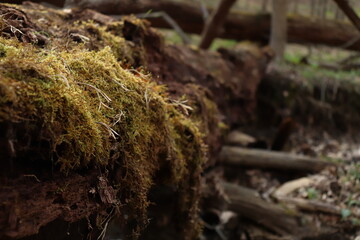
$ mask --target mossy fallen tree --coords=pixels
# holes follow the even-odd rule
[[[61,240],[69,234],[74,240],[80,236],[102,236],[110,219],[115,215],[120,216],[122,230],[125,236],[137,237],[148,224],[149,194],[155,186],[166,186],[174,196],[172,209],[165,212],[171,217],[179,239],[194,239],[199,232],[198,205],[200,195],[200,174],[209,158],[209,153],[214,154],[219,150],[222,127],[221,114],[233,113],[223,120],[229,124],[246,119],[242,114],[253,109],[255,101],[255,92],[266,63],[265,53],[255,47],[246,47],[233,52],[212,53],[191,49],[164,45],[161,36],[145,22],[130,17],[118,22],[92,11],[75,12],[51,10],[36,4],[28,3],[21,6],[0,5],[0,146],[1,150],[0,221],[0,239],[15,239],[36,236],[44,238],[51,233]],[[207,66],[196,69],[204,57],[210,58]],[[228,95],[228,99],[215,95],[216,89]],[[240,75],[234,76],[232,69],[237,69]],[[227,107],[226,101],[238,100]],[[68,225],[67,230],[61,231],[61,225]],[[218,110],[218,106],[223,106],[222,112]]]
[[[294,117],[302,125],[325,130],[329,132],[338,133],[347,133],[358,130],[359,126],[360,115],[358,111],[359,105],[358,99],[360,90],[357,82],[353,80],[351,76],[344,76],[342,80],[331,76],[336,72],[320,72],[315,75],[310,75],[306,81],[300,72],[313,71],[304,66],[300,66],[301,70],[294,74],[297,77],[290,77],[290,69],[273,70],[264,77],[258,89],[258,119],[261,126],[277,125],[278,120],[289,114]],[[286,91],[287,95],[283,95],[284,91]],[[324,74],[328,74],[329,78]]]

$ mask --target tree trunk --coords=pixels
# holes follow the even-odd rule
[[[321,17],[322,19],[326,19],[327,12],[327,8],[328,2],[327,0],[322,0],[321,9]]]
[[[263,13],[268,11],[268,0],[262,0],[261,12],[263,12]]]
[[[222,29],[223,24],[232,6],[236,1],[237,0],[222,0],[219,4],[218,8],[214,11],[213,12],[207,22],[202,33],[201,40],[199,47],[203,49],[208,49],[213,41],[219,34],[219,33]]]
[[[293,11],[295,14],[298,14],[298,7],[299,1],[295,0],[293,3],[294,6]]]
[[[315,16],[316,8],[316,0],[312,0],[311,2],[310,11],[310,16],[313,17]]]
[[[282,61],[284,56],[285,49],[287,41],[287,0],[273,0],[272,8],[271,27],[271,32],[270,45],[272,49],[273,49],[275,53],[275,57],[276,61]]]

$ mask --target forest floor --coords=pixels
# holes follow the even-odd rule
[[[258,93],[258,119],[249,125],[243,126],[238,129],[256,142],[264,142],[262,146],[247,144],[241,141],[228,143],[242,147],[270,149],[277,135],[287,120],[292,121],[291,133],[281,151],[288,153],[317,158],[338,164],[335,168],[330,167],[319,172],[307,173],[261,169],[249,167],[242,170],[224,167],[220,175],[227,180],[248,188],[256,190],[260,197],[271,203],[284,204],[287,208],[300,210],[304,226],[315,226],[319,234],[315,237],[305,237],[301,239],[357,239],[360,235],[360,138],[358,134],[358,111],[356,106],[352,105],[352,99],[359,99],[360,79],[360,69],[342,70],[332,67],[350,59],[356,66],[359,62],[358,54],[341,50],[335,50],[324,47],[313,47],[310,55],[308,48],[296,45],[289,45],[285,58],[285,63],[279,66],[270,66],[267,75],[260,85]],[[263,229],[243,221],[238,226],[246,226],[244,231],[240,235],[240,239],[284,239],[275,236]]]
[[[286,198],[300,200],[291,207],[299,208],[304,217],[305,225],[313,225],[325,231],[317,237],[305,239],[356,239],[360,234],[360,138],[358,134],[359,130],[356,123],[351,126],[343,126],[348,124],[345,119],[359,120],[355,105],[349,108],[343,107],[350,104],[353,98],[358,100],[360,95],[360,55],[356,52],[343,50],[322,46],[305,46],[294,44],[288,44],[285,56],[285,62],[279,66],[269,66],[264,88],[272,86],[273,93],[262,92],[261,84],[259,92],[258,120],[238,129],[241,132],[256,140],[266,142],[261,148],[270,148],[276,134],[281,126],[281,122],[284,118],[291,117],[296,124],[296,128],[292,129],[290,136],[282,150],[284,152],[314,157],[339,164],[338,168],[328,169],[315,173],[303,173],[274,171],[254,168],[239,169],[225,168],[218,169],[220,177],[237,184],[257,191],[262,198],[272,203],[279,203],[276,194],[291,185],[290,190],[286,190]],[[243,229],[248,229],[249,233],[242,232],[239,239],[281,239],[244,221],[237,225],[244,225]],[[211,48],[214,51],[220,47],[232,48],[236,45],[236,41],[220,39],[216,39]],[[170,43],[181,44],[181,40],[173,30],[162,30],[166,40]],[[226,220],[219,228],[227,231],[232,212],[225,211],[221,214]],[[301,198],[306,203],[314,203],[313,207],[299,206]],[[194,45],[199,41],[199,37],[195,35],[190,35]],[[307,107],[307,98],[312,98],[310,105],[314,104],[318,107]],[[224,239],[221,234],[214,232],[215,239]],[[350,69],[342,69],[344,64],[354,66]],[[231,143],[244,148],[244,142]],[[277,75],[281,75],[282,79],[278,85]],[[278,113],[268,115],[270,109]],[[342,120],[337,120],[336,114],[341,115]],[[304,89],[293,92],[294,88]],[[266,119],[264,124],[262,118]]]

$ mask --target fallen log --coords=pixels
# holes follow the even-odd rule
[[[131,17],[126,17],[117,22],[93,11],[59,11],[28,2],[21,6],[9,6],[0,4],[0,23],[3,27],[0,31],[0,163],[0,239],[16,239],[24,237],[46,239],[52,237],[43,237],[46,232],[58,235],[54,230],[59,224],[72,227],[84,237],[96,238],[107,225],[114,208],[118,209],[123,235],[140,234],[148,224],[149,215],[152,220],[146,233],[177,229],[174,239],[195,239],[200,230],[198,212],[201,171],[207,160],[206,145],[217,155],[221,141],[221,114],[233,114],[226,118],[226,122],[237,122],[253,110],[257,86],[263,74],[268,59],[264,51],[254,46],[218,52],[201,51],[187,47],[165,45],[161,36],[144,21]],[[150,201],[159,208],[151,210]],[[36,206],[27,208],[26,202]],[[169,219],[165,225],[163,219]]]
[[[67,0],[67,6],[77,6],[95,9],[103,13],[115,15],[139,13],[145,13],[149,11],[164,11],[176,21],[184,31],[190,33],[201,34],[204,27],[204,22],[201,9],[198,5],[194,4],[160,0],[156,1],[148,0],[140,0],[135,2],[131,0],[104,1],[72,0]],[[305,17],[295,16],[288,16],[288,43],[313,44],[319,44],[360,51],[360,37],[358,31],[352,24],[333,20],[310,19]],[[270,34],[270,20],[271,16],[268,14],[247,14],[238,12],[230,14],[224,24],[224,30],[220,35],[221,38],[235,39],[240,41],[247,40],[268,43]],[[172,28],[167,22],[160,18],[148,18],[154,27],[165,28]]]
[[[259,122],[265,126],[272,126],[278,124],[278,119],[283,117],[282,113],[283,109],[288,109],[293,119],[302,125],[320,129],[326,131],[330,131],[332,135],[339,131],[343,133],[359,130],[360,113],[356,110],[360,108],[358,87],[356,83],[348,82],[343,82],[339,83],[335,78],[329,78],[326,84],[314,81],[311,84],[311,89],[298,80],[302,77],[302,68],[295,74],[295,78],[291,77],[291,71],[285,71],[273,70],[267,73],[262,80],[257,92],[258,100],[257,104]],[[288,91],[289,95],[282,95],[284,91]],[[338,86],[335,91],[331,86]],[[316,74],[315,78],[321,76]]]
[[[301,234],[302,228],[299,222],[299,218],[296,213],[285,209],[275,204],[267,202],[260,197],[256,191],[230,183],[222,182],[221,185],[224,189],[225,194],[228,199],[228,209],[237,213],[241,216],[245,217],[252,220],[257,223],[279,234],[284,235],[288,235]]]
[[[253,150],[237,147],[232,147],[226,146],[222,148],[220,155],[221,162],[226,165],[237,166],[243,166],[256,168],[275,169],[284,170],[307,171],[313,172],[320,171],[327,167],[335,166],[335,164],[313,158],[291,154],[286,153],[269,151],[265,150]]]

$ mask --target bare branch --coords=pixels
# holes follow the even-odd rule
[[[347,0],[334,0],[335,2],[338,6],[344,13],[358,30],[360,31],[360,19],[356,13],[353,9],[349,4]]]
[[[212,13],[205,26],[202,33],[201,41],[199,47],[203,49],[208,49],[213,41],[219,34],[221,29],[230,10],[230,9],[236,1],[237,0],[222,0],[216,10]]]

